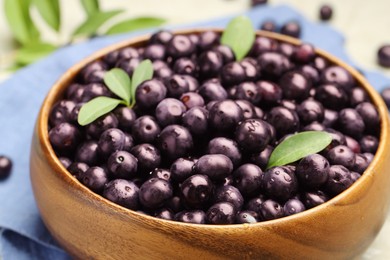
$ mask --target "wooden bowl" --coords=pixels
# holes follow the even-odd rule
[[[323,51],[317,50],[318,54],[349,71],[360,85],[366,90],[379,111],[381,122],[381,130],[379,147],[371,164],[362,176],[348,189],[324,204],[295,215],[275,220],[251,224],[229,225],[196,225],[164,220],[141,214],[119,206],[92,192],[76,180],[62,165],[52,149],[48,136],[48,116],[53,104],[63,96],[64,91],[76,75],[87,63],[100,58],[111,51],[127,46],[142,46],[150,36],[136,38],[108,47],[81,61],[66,72],[52,88],[44,102],[37,120],[32,142],[30,165],[32,185],[36,200],[44,222],[51,233],[62,247],[74,257],[82,259],[171,259],[177,258],[186,259],[252,258],[258,259],[347,259],[360,254],[365,251],[378,233],[386,217],[390,196],[390,147],[388,111],[383,101],[361,74],[345,63]],[[257,34],[294,44],[299,44],[298,40],[269,32],[258,32]],[[204,30],[179,31],[180,34],[200,33]]]

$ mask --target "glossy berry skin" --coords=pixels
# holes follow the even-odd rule
[[[149,178],[158,178],[163,179],[167,181],[171,181],[171,172],[167,169],[157,168],[153,170],[150,175]]]
[[[338,112],[336,111],[325,108],[324,111],[324,118],[322,122],[322,124],[326,127],[333,127],[336,123],[338,119]]]
[[[209,131],[209,121],[208,123],[209,112],[208,110],[202,107],[193,107],[184,113],[182,117],[182,125],[188,129],[191,133],[191,134],[199,136],[205,134]]]
[[[384,88],[381,92],[381,96],[389,109],[390,107],[390,88],[388,87],[386,88]]]
[[[171,183],[163,179],[157,178],[151,178],[142,184],[139,190],[139,200],[142,206],[148,209],[156,209],[164,205],[165,202],[173,196],[173,189]]]
[[[80,180],[82,173],[83,173],[88,170],[89,166],[87,164],[80,162],[72,162],[67,168],[68,171],[75,177],[79,180]]]
[[[78,144],[81,138],[79,130],[73,125],[69,123],[61,123],[53,127],[49,132],[49,138],[50,142],[56,151],[63,153],[74,151]]]
[[[212,48],[214,45],[218,44],[220,36],[215,32],[211,31],[207,31],[199,34],[199,40],[197,44],[198,48],[202,51],[208,50]]]
[[[351,107],[355,107],[360,104],[364,102],[369,102],[369,97],[366,91],[363,89],[359,87],[353,87],[350,93],[350,103]]]
[[[192,175],[194,174],[193,169],[195,163],[193,160],[185,158],[179,158],[173,162],[170,168],[171,176],[171,178],[175,181],[179,183],[182,182]]]
[[[157,143],[159,149],[162,155],[169,160],[174,160],[181,157],[185,157],[192,151],[194,143],[191,135],[187,128],[179,125],[169,125],[163,129],[158,138]]]
[[[145,115],[147,116],[142,116],[136,119],[131,129],[132,129],[131,133],[133,138],[139,143],[152,143],[154,142],[161,131],[161,129],[155,118],[151,116]]]
[[[105,186],[105,185],[108,181],[108,174],[105,169],[95,166],[90,168],[84,172],[80,174],[79,178],[82,183],[87,187],[93,191],[98,193],[102,192]]]
[[[244,67],[239,63],[237,62],[233,62],[226,64],[222,69],[220,74],[221,78],[221,81],[224,86],[230,86],[238,84],[244,81],[246,76]]]
[[[237,85],[236,89],[235,98],[238,99],[246,100],[256,105],[261,101],[261,94],[256,84],[252,82],[244,82],[238,85]]]
[[[249,197],[257,195],[259,193],[261,185],[262,185],[262,177],[263,173],[261,169],[257,166],[253,164],[243,164],[233,172],[233,184],[240,192],[244,197]]]
[[[256,114],[255,107],[249,101],[245,100],[242,100],[238,99],[240,100],[235,100],[235,103],[240,107],[243,112],[243,119],[258,118],[260,118],[261,119],[263,115],[263,111],[259,108],[257,107],[260,112],[261,116],[260,117]]]
[[[136,211],[139,207],[139,188],[134,183],[134,182],[122,179],[116,179],[109,182],[105,187],[103,192],[103,196],[107,199],[117,204]]]
[[[264,150],[259,153],[255,153],[251,154],[249,158],[249,162],[254,164],[258,166],[263,169],[264,167],[265,169],[267,165],[271,154],[273,150],[273,147],[269,145],[264,149]]]
[[[296,47],[296,46],[289,43],[284,42],[280,42],[282,43],[279,43],[277,51],[289,58],[291,58],[295,51]]]
[[[225,45],[220,45],[213,47],[212,50],[220,54],[221,54],[223,60],[223,64],[226,64],[234,61],[235,60],[235,56],[232,50],[229,46]]]
[[[68,168],[72,163],[72,162],[69,158],[65,157],[60,157],[58,158],[61,164],[66,168]],[[0,155],[0,159],[1,161],[1,157]]]
[[[118,124],[118,120],[116,117],[113,113],[109,113],[99,118],[90,124],[86,126],[86,132],[87,134],[95,139],[99,139],[101,134],[106,130],[110,129],[111,128],[117,128],[119,123]]]
[[[12,169],[12,164],[13,166],[11,159],[9,157],[2,155],[0,155],[0,180],[3,180],[7,178],[10,174]]]
[[[240,65],[244,68],[245,80],[246,81],[253,81],[257,80],[260,76],[259,67],[255,58],[249,57],[247,57],[240,61]]]
[[[262,220],[268,220],[277,219],[283,217],[284,215],[283,207],[276,201],[271,199],[268,199],[261,204],[260,210],[260,214],[262,218]]]
[[[333,148],[327,153],[327,157],[330,163],[334,165],[341,165],[345,167],[350,168],[354,165],[355,161],[355,155],[351,149],[346,146],[342,145],[340,145]]]
[[[201,77],[206,78],[210,78],[218,76],[219,73],[224,65],[223,58],[222,54],[216,51],[206,51],[201,54],[198,59],[199,71]]]
[[[152,35],[149,41],[151,43],[156,43],[165,45],[166,44],[172,39],[173,35],[171,32],[163,30],[157,32]]]
[[[237,125],[243,118],[243,112],[241,108],[232,100],[223,100],[225,101],[220,101],[213,105],[209,112],[209,123],[211,127],[219,131],[230,131],[234,129]]]
[[[234,205],[228,202],[220,202],[211,206],[206,213],[206,219],[207,223],[212,224],[233,224],[235,221],[236,209],[235,211]]]
[[[211,101],[221,101],[227,99],[228,95],[226,91],[219,82],[215,81],[208,81],[199,87],[198,92],[204,99],[206,103],[210,102]]]
[[[324,203],[330,199],[328,194],[321,190],[316,190],[318,191],[313,191],[305,192],[302,194],[301,195],[301,200],[307,209],[309,209],[317,206]]]
[[[237,143],[233,140],[228,138],[222,137],[217,137],[209,141],[206,152],[209,154],[222,154],[228,157],[231,161],[232,162],[234,167],[236,167],[240,165],[242,159],[242,155]]]
[[[257,213],[259,218],[260,216],[259,215],[261,207],[261,204],[265,201],[265,197],[263,195],[259,195],[259,196],[251,198],[252,199],[247,200],[244,206],[244,209],[249,211],[253,211]]]
[[[328,177],[330,164],[326,158],[319,154],[312,154],[303,158],[299,163],[296,168],[296,175],[298,179],[300,185],[303,185],[306,189],[311,190],[317,189],[327,181]]]
[[[379,140],[375,136],[367,135],[365,136],[363,136],[360,141],[361,152],[364,153],[370,153],[375,154],[379,144]]]
[[[205,104],[203,97],[197,93],[193,92],[188,92],[181,95],[180,100],[185,106],[188,109],[195,107],[203,107]]]
[[[333,14],[333,10],[331,6],[327,5],[322,5],[319,12],[319,16],[320,20],[325,21],[327,21],[331,19]]]
[[[275,130],[276,130],[277,136],[281,137],[287,134],[293,133],[297,131],[298,130],[300,125],[299,118],[296,112],[287,108],[279,106],[271,109],[267,116],[267,120],[270,124],[274,126]]]
[[[282,90],[278,84],[268,81],[257,81],[256,84],[259,92],[262,98],[262,104],[269,105],[273,105],[280,101],[282,98]]]
[[[167,98],[163,100],[157,105],[155,112],[156,118],[159,125],[164,126],[171,125],[176,123],[180,123],[183,114],[186,110],[186,108],[182,102],[176,99],[172,98]]]
[[[137,171],[137,160],[133,155],[126,151],[117,151],[110,155],[107,162],[107,167],[113,178],[118,179],[116,178],[123,179],[130,179],[136,175]]]
[[[320,75],[317,69],[314,67],[310,65],[304,65],[297,70],[301,72],[314,84],[316,84],[318,83],[320,79]],[[309,90],[312,91],[316,89],[314,89]],[[310,91],[311,96],[313,96],[311,93]]]
[[[309,124],[302,128],[303,131],[323,131],[325,130],[325,126],[322,124],[317,122],[313,122]]]
[[[94,61],[86,66],[80,73],[80,77],[84,83],[102,83],[104,75],[108,67],[104,62],[100,61]]]
[[[206,222],[206,215],[204,211],[200,210],[190,210],[192,211],[184,210],[186,211],[182,211],[176,214],[174,218],[177,221],[186,223],[199,224],[205,224]]]
[[[194,165],[193,172],[197,174],[206,175],[213,181],[221,181],[225,179],[233,170],[233,164],[230,159],[226,156],[222,154],[208,154],[210,155],[205,155],[199,158]]]
[[[301,27],[299,23],[295,21],[290,21],[286,23],[281,27],[280,33],[287,35],[292,37],[299,38],[301,34]]]
[[[140,64],[141,60],[140,58],[129,58],[131,59],[127,59],[119,60],[118,63],[114,66],[123,70],[130,75],[132,75],[136,67]]]
[[[155,78],[162,80],[164,80],[172,76],[173,75],[173,71],[172,70],[168,65],[168,64],[161,60],[156,60],[154,61],[153,62],[153,70],[154,70],[153,74]]]
[[[251,0],[251,6],[255,6],[267,4],[268,0]]]
[[[173,67],[173,71],[177,74],[182,75],[187,75],[196,76],[198,72],[198,68],[194,61],[188,58],[184,57],[176,60]]]
[[[248,119],[239,124],[236,130],[235,135],[235,140],[244,151],[249,152],[261,152],[267,146],[271,139],[268,124],[264,121],[260,119]]]
[[[289,59],[284,55],[276,52],[268,52],[261,54],[258,58],[258,63],[261,70],[262,75],[272,79],[278,78],[286,72],[291,66]]]
[[[363,173],[367,168],[370,162],[369,161],[363,154],[356,154],[355,157],[355,162],[353,166],[352,165],[351,170],[360,174],[364,174]]]
[[[304,211],[306,210],[305,206],[300,200],[296,198],[292,198],[285,202],[284,206],[283,207],[284,215],[287,216],[293,215]]]
[[[296,71],[290,71],[283,75],[281,79],[280,80],[279,84],[283,92],[283,97],[287,99],[298,100],[302,100],[308,97],[309,96],[309,92],[312,86],[311,82],[310,81],[303,73]]]
[[[134,145],[134,140],[132,136],[130,134],[126,133],[125,134],[125,142],[123,148],[124,151],[128,151],[129,152]]]
[[[171,210],[166,208],[163,208],[158,210],[154,213],[154,217],[155,217],[167,220],[173,220],[174,218],[174,214]]]
[[[137,160],[138,162],[138,170],[142,172],[149,172],[154,169],[159,167],[161,162],[161,157],[160,150],[158,149],[154,146],[150,144],[145,143],[136,146],[131,149],[131,152]]]
[[[333,84],[337,85],[346,91],[350,90],[355,84],[355,81],[350,73],[345,69],[339,66],[334,65],[336,66],[331,66],[325,69],[323,72],[321,76],[321,81],[326,84]]]
[[[257,213],[253,211],[250,211],[246,210],[244,211],[240,211],[240,212],[236,214],[235,221],[236,224],[248,224],[257,223],[258,221],[258,217],[259,217]]]
[[[125,142],[125,134],[120,130],[116,128],[111,128],[102,133],[101,137],[99,138],[98,145],[98,151],[100,155],[106,158],[112,154],[113,152],[118,151],[123,149]]]
[[[266,31],[275,32],[277,31],[277,27],[274,21],[270,20],[266,20],[268,21],[265,21],[261,24],[260,29]]]
[[[324,187],[324,190],[328,193],[333,196],[337,195],[352,185],[353,183],[351,176],[351,172],[346,168],[344,166],[338,165],[332,165],[329,170],[329,177]]]
[[[339,110],[346,107],[348,103],[348,99],[347,95],[344,90],[340,88],[333,84],[324,84],[326,85],[322,85],[316,89],[315,98],[316,100],[320,101],[325,108],[333,109],[335,110]]]
[[[98,142],[93,140],[91,140],[83,143],[78,147],[76,153],[75,157],[75,161],[79,162],[83,162],[91,166],[96,165],[98,162],[99,157],[98,152]]]
[[[358,105],[355,108],[357,112],[362,118],[365,126],[365,130],[369,131],[370,132],[375,132],[379,130],[380,122],[380,118],[377,110],[373,104],[368,102],[363,102]]]
[[[341,132],[345,134],[355,138],[359,138],[363,133],[365,129],[365,125],[363,119],[360,115],[356,110],[349,108],[347,108],[340,111],[339,114],[338,122],[338,126]]]
[[[293,58],[296,62],[301,63],[308,63],[314,60],[315,55],[316,55],[315,51],[314,46],[308,43],[303,43],[296,48],[293,54]]]
[[[113,112],[118,121],[118,128],[119,128],[123,131],[130,131],[133,124],[137,117],[133,109],[132,109],[128,107],[122,106],[117,108],[113,111]]]
[[[354,139],[354,138],[347,136],[345,136],[345,141],[346,141],[345,143],[347,147],[348,147],[356,154],[361,152],[361,148],[359,142]]]
[[[168,92],[168,97],[172,97],[177,98],[179,97],[190,90],[190,86],[188,81],[186,77],[185,76],[187,75],[181,75],[175,74],[165,80],[165,84]]]
[[[166,97],[167,93],[167,89],[163,83],[159,80],[155,79],[151,79],[143,82],[136,89],[135,97],[136,99],[136,104],[141,107],[146,109],[153,108],[161,101]]]
[[[189,37],[184,35],[174,35],[171,39],[167,44],[167,49],[168,55],[172,56],[173,58],[188,57],[195,52],[196,48],[195,44],[191,41]]]
[[[297,193],[298,187],[298,182],[294,172],[290,171],[288,168],[282,167],[273,167],[264,172],[262,176],[262,184],[265,194],[270,198],[274,199],[278,201],[285,201],[292,197]]]
[[[148,59],[152,61],[157,60],[164,60],[166,55],[166,50],[164,45],[160,44],[152,44],[147,46],[146,46],[143,53],[143,57],[144,59]]]
[[[278,47],[278,42],[275,40],[267,37],[259,36],[258,38],[257,36],[250,51],[249,55],[253,57],[258,57],[260,54],[271,51],[276,51]]]
[[[181,193],[185,204],[190,207],[194,209],[201,209],[205,208],[213,197],[214,190],[214,186],[211,180],[205,175],[196,174],[191,176],[184,181],[181,186]]]
[[[387,44],[380,47],[377,53],[377,60],[378,64],[379,64],[384,67],[390,67],[390,45]]]
[[[220,187],[216,190],[214,197],[214,201],[215,203],[220,202],[228,202],[234,205],[236,211],[240,211],[243,206],[244,202],[244,198],[242,196],[240,192],[236,187],[229,185],[225,185]]]
[[[69,122],[70,120],[71,115],[72,111],[76,105],[77,104],[73,101],[69,100],[63,100],[56,103],[51,110],[49,116],[49,122],[51,126],[54,126],[64,122]]]
[[[321,103],[312,99],[308,99],[304,101],[297,107],[297,113],[301,122],[305,124],[311,123],[315,121],[320,122],[322,122],[324,118],[324,109]]]

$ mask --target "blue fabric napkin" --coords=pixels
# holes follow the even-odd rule
[[[85,43],[62,48],[47,58],[19,71],[15,75],[0,86],[0,153],[10,156],[14,163],[13,172],[9,179],[0,183],[0,258],[6,259],[68,259],[69,257],[53,239],[43,224],[36,206],[31,188],[29,174],[29,159],[30,145],[34,124],[43,99],[54,82],[70,67],[83,58],[107,45],[150,31],[144,31],[123,35],[98,38]],[[296,11],[288,6],[261,6],[244,13],[250,17],[254,25],[258,26],[266,19],[271,18],[280,24],[292,19],[299,21],[302,26],[302,40],[308,42],[333,54],[353,65],[352,60],[348,58],[343,48],[344,39],[342,35],[327,25],[309,21]],[[226,17],[220,19],[182,26],[177,26],[169,29],[204,27],[224,27],[232,17]],[[390,80],[378,73],[363,71],[370,82],[377,90],[381,90],[384,86],[390,85]]]

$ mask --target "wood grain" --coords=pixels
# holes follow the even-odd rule
[[[109,52],[127,46],[142,46],[149,37],[145,36],[123,42],[104,49],[77,64],[68,71],[56,82],[43,103],[39,116],[32,141],[30,165],[33,191],[44,222],[57,241],[75,258],[112,259],[222,259],[230,258],[241,259],[349,259],[362,253],[371,243],[379,231],[386,217],[390,196],[390,148],[388,112],[384,103],[377,93],[357,71],[323,51],[317,50],[318,54],[347,69],[369,94],[378,109],[381,119],[381,131],[379,148],[372,163],[359,180],[346,191],[324,204],[296,215],[280,219],[253,224],[220,226],[212,225],[195,225],[158,219],[123,208],[90,191],[69,174],[57,159],[48,139],[48,118],[49,112],[54,103],[61,98],[65,89],[81,68],[91,61],[98,59]],[[258,35],[263,35],[294,44],[299,44],[298,40],[268,32],[258,32]],[[176,32],[184,34],[203,32],[202,30]]]

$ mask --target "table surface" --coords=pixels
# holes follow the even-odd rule
[[[289,4],[297,9],[313,21],[317,21],[320,4],[329,3],[334,8],[334,16],[329,23],[344,34],[346,40],[345,45],[348,55],[360,66],[367,69],[379,70],[390,77],[390,69],[384,69],[378,66],[376,60],[376,52],[383,43],[390,43],[390,35],[387,30],[390,26],[390,17],[388,13],[390,9],[390,0],[376,0],[372,1],[358,0],[269,0],[270,4]],[[241,12],[248,10],[250,0],[166,0],[162,1],[154,0],[142,0],[142,5],[136,0],[101,0],[102,9],[107,10],[120,8],[128,10],[120,16],[124,17],[147,15],[152,15],[168,18],[169,24],[188,23]],[[43,29],[43,35],[44,39],[54,43],[63,43],[68,40],[68,36],[84,18],[84,14],[80,8],[78,0],[61,1],[62,21],[61,35],[56,37],[37,15],[36,9],[32,12],[35,16],[37,25]],[[3,0],[0,0],[0,82],[13,74],[6,69],[12,62],[15,47],[11,34],[7,26],[3,9]],[[371,246],[359,259],[375,259],[380,260],[390,259],[390,214],[379,235]]]

